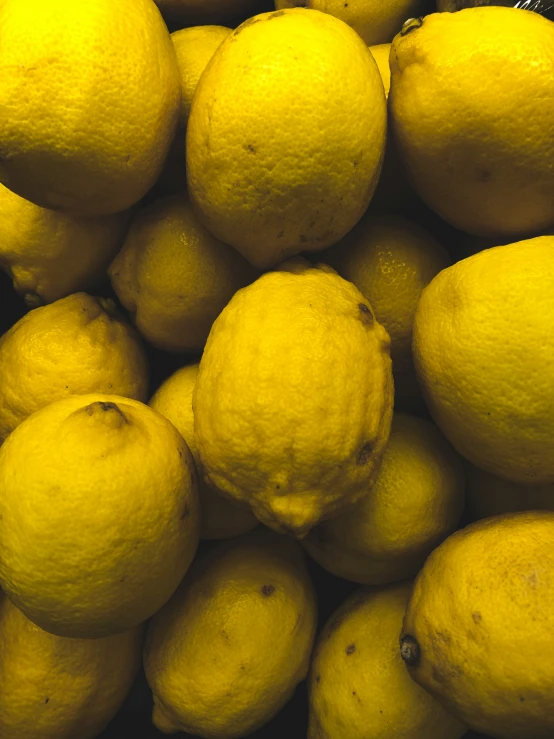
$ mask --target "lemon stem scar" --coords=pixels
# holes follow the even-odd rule
[[[408,634],[402,634],[400,640],[400,650],[401,656],[407,666],[412,667],[418,666],[420,658],[420,648],[416,639]]]
[[[400,36],[405,36],[413,31],[418,29],[422,26],[424,21],[423,17],[418,17],[416,18],[410,18],[404,23],[400,32]]]

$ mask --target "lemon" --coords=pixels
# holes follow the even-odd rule
[[[32,413],[54,401],[75,394],[102,392],[126,396],[143,401],[147,399],[149,374],[146,355],[140,339],[133,328],[117,313],[113,300],[93,297],[85,293],[76,293],[48,305],[31,310],[12,326],[0,339],[0,443],[20,423]]]
[[[473,520],[484,518],[504,513],[535,510],[554,510],[554,483],[542,485],[524,485],[511,482],[498,477],[467,463],[466,467],[467,477],[467,497],[468,511]]]
[[[550,195],[554,185],[554,134],[551,123],[554,113],[554,98],[550,95],[554,66],[554,24],[539,14],[516,8],[491,6],[470,8],[454,13],[437,13],[410,22],[394,40],[390,58],[392,76],[389,103],[394,134],[411,180],[422,199],[445,220],[463,231],[479,236],[514,239],[533,235],[554,224],[554,202]]]
[[[259,273],[233,249],[212,236],[197,219],[186,193],[176,193],[156,200],[137,214],[121,249],[108,269],[112,285],[123,306],[133,314],[136,326],[149,343],[160,349],[177,352],[194,352],[203,348],[213,322],[237,290],[255,279]]]
[[[554,718],[551,710],[554,667],[551,655],[554,644],[554,556],[552,548],[554,533],[554,512],[513,513],[484,519],[452,535],[432,553],[418,577],[405,616],[401,649],[412,678],[438,699],[452,714],[467,722],[472,728],[499,739],[546,739],[554,733]]]
[[[458,739],[466,733],[467,728],[445,712],[435,700],[411,680],[402,662],[398,648],[398,637],[412,585],[409,581],[378,589],[365,587],[357,589],[330,618],[318,638],[310,672],[309,685],[309,699],[310,705],[308,739],[440,739]]]
[[[101,733],[120,708],[131,687],[140,667],[143,629],[139,627],[119,634],[98,639],[73,639],[51,635],[33,624],[2,594],[0,598],[0,648],[3,656],[0,665],[0,734],[3,739],[73,739],[93,739]]]
[[[31,308],[60,299],[72,293],[95,288],[105,280],[107,267],[122,243],[129,220],[129,212],[93,218],[81,218],[37,206],[0,185],[0,266],[11,276],[14,287]]]
[[[456,528],[464,508],[465,475],[461,460],[435,426],[422,418],[395,413],[392,423],[390,436],[377,479],[371,490],[354,505],[350,506],[337,517],[321,523],[308,534],[303,543],[310,555],[327,570],[337,576],[360,583],[383,584],[415,575],[433,549]]]
[[[179,113],[180,95],[179,71],[171,38],[158,9],[152,0],[94,0],[83,4],[67,0],[51,0],[46,4],[40,0],[4,0],[0,8],[0,67],[3,71],[0,86],[0,104],[3,114],[0,124],[0,181],[17,194],[41,206],[89,216],[118,212],[130,207],[145,195],[159,175],[173,136]]]
[[[138,401],[114,395],[95,393],[77,395],[54,402],[30,416],[11,434],[0,449],[0,585],[15,605],[34,623],[52,634],[69,637],[96,638],[124,631],[148,619],[170,598],[192,561],[198,541],[198,506],[196,473],[191,453],[175,427],[163,416]]]
[[[258,268],[268,268],[297,253],[325,248],[346,234],[365,212],[378,181],[386,139],[386,101],[378,68],[366,45],[349,26],[331,15],[303,8],[293,8],[255,15],[236,28],[217,49],[199,81],[192,104],[187,131],[187,179],[190,196],[207,228],[223,241],[233,246]]]
[[[388,439],[392,414],[393,391],[388,334],[375,318],[370,305],[354,285],[341,278],[330,267],[312,268],[306,260],[297,259],[261,276],[257,281],[237,292],[214,323],[203,354],[193,397],[196,444],[206,479],[234,499],[249,503],[259,521],[276,530],[302,537],[319,521],[336,513],[348,502],[359,498],[373,483]]]
[[[394,37],[401,29],[404,21],[412,17],[422,15],[430,4],[425,0],[389,0],[385,2],[380,0],[318,0],[275,0],[275,5],[278,9],[298,6],[310,8],[328,13],[342,20],[353,28],[369,46],[391,42]]]
[[[149,402],[150,407],[162,414],[173,423],[185,440],[194,458],[197,469],[202,469],[194,436],[194,418],[192,406],[192,398],[199,367],[197,362],[180,368],[162,383]],[[223,539],[244,533],[257,526],[258,521],[248,507],[240,507],[223,496],[200,476],[199,491],[201,517],[200,538],[205,539]]]
[[[488,249],[458,262],[437,275],[424,290],[416,310],[413,335],[414,361],[430,411],[436,422],[459,453],[480,468],[517,483],[548,484],[554,482],[554,418],[552,411],[554,400],[554,341],[551,328],[554,315],[554,236],[545,236]]]
[[[164,193],[180,191],[186,189],[185,144],[185,135],[193,95],[200,77],[216,49],[224,39],[231,33],[231,29],[223,26],[211,25],[186,27],[172,33],[171,37],[176,53],[180,75],[181,87],[181,108],[176,133],[169,152],[162,172],[156,186]]]
[[[166,733],[185,731],[212,739],[242,737],[267,722],[290,698],[297,684],[306,677],[316,629],[316,600],[299,544],[261,528],[242,536],[222,543],[211,551],[199,556],[174,596],[149,623],[144,655],[145,672],[154,697],[153,724]]]
[[[319,259],[331,265],[341,276],[355,284],[372,306],[377,320],[385,327],[391,339],[391,355],[395,385],[395,406],[404,410],[416,410],[424,405],[413,365],[412,350],[412,333],[415,311],[423,289],[439,272],[451,263],[449,254],[426,229],[406,217],[396,214],[376,214],[369,211],[347,236],[334,246],[318,255]]]

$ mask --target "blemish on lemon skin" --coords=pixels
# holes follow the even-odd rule
[[[374,317],[372,312],[370,308],[365,304],[359,302],[358,306],[360,314],[360,318],[363,324],[368,326],[372,325],[374,321]]]
[[[262,586],[261,591],[264,596],[268,597],[272,595],[275,591],[275,587],[271,584],[267,584]]]
[[[472,618],[475,624],[479,624],[482,620],[482,616],[480,612],[479,611],[475,611],[477,612],[472,613]]]
[[[356,650],[356,647],[354,643],[351,643],[346,647],[345,652],[348,656],[352,655]]]

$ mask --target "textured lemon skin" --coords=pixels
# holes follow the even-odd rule
[[[147,360],[140,338],[132,327],[114,314],[112,304],[84,293],[76,293],[53,303],[33,310],[26,314],[0,338],[0,443],[29,415],[50,403],[70,395],[94,392],[106,392],[145,401],[147,397],[149,376]]]
[[[554,532],[554,512],[536,512],[508,514],[479,521],[452,535],[432,553],[417,578],[404,621],[403,630],[419,643],[419,663],[409,668],[412,678],[438,699],[451,713],[486,735],[500,739],[547,739],[554,734],[554,721],[551,709],[554,664],[551,658],[553,643],[554,557],[552,547]]]
[[[517,483],[548,484],[554,482],[554,418],[552,411],[554,400],[554,342],[551,329],[554,312],[554,237],[546,236],[488,249],[458,262],[437,275],[423,291],[415,315],[413,335],[414,363],[432,416],[459,453],[480,468]]]
[[[215,487],[239,501],[248,502],[259,521],[280,532],[288,532],[301,538],[320,520],[338,512],[343,505],[360,497],[373,484],[388,438],[392,414],[393,389],[388,334],[375,319],[366,300],[355,286],[339,277],[330,267],[312,268],[307,262],[292,260],[277,271],[266,273],[251,285],[238,291],[215,321],[202,356],[193,398],[196,442],[205,476]]]
[[[202,469],[194,435],[194,416],[192,406],[192,399],[199,368],[198,362],[181,368],[162,383],[150,400],[149,405],[170,420],[184,438],[193,456],[197,469]],[[224,539],[244,533],[256,527],[259,523],[248,506],[239,506],[222,495],[199,475],[199,495],[201,515],[200,538],[205,539]]]
[[[3,491],[0,503],[0,584],[12,601],[35,624],[55,635],[94,639],[123,631],[145,621],[169,599],[190,565],[198,543],[199,516],[196,477],[192,455],[176,428],[163,416],[138,401],[113,395],[87,394],[62,399],[34,413],[11,434],[0,449],[0,485]]]
[[[244,736],[265,723],[288,701],[298,683],[307,676],[316,628],[316,599],[299,544],[262,528],[226,542],[197,559],[174,596],[149,624],[144,654],[145,674],[154,695],[153,724],[165,732],[185,731],[212,739],[232,739]]]
[[[389,104],[394,135],[412,182],[421,198],[443,218],[458,228],[474,235],[514,240],[538,234],[554,224],[554,203],[550,195],[554,186],[554,134],[551,124],[554,113],[554,100],[550,94],[554,65],[554,27],[551,21],[536,13],[514,8],[488,6],[471,8],[454,13],[435,13],[426,17],[420,27],[394,39],[390,57],[392,77]]]
[[[186,193],[177,193],[156,200],[138,213],[131,226],[123,245],[107,271],[112,285],[124,307],[134,315],[134,321],[141,334],[154,346],[165,351],[178,352],[198,351],[203,348],[213,322],[235,292],[256,278],[260,274],[239,253],[214,237],[204,227],[194,212]]]
[[[386,100],[377,65],[361,38],[343,22],[320,11],[295,8],[256,15],[243,23],[218,47],[196,88],[187,129],[187,180],[190,196],[207,228],[223,241],[232,245],[255,266],[266,269],[299,252],[322,249],[338,240],[359,220],[369,203],[380,173],[386,138]]]
[[[390,436],[377,479],[369,492],[337,517],[323,522],[313,529],[303,541],[305,548],[318,563],[337,576],[361,583],[379,585],[414,576],[418,571],[431,551],[455,529],[461,517],[465,501],[465,477],[462,461],[434,424],[420,418],[399,413],[394,413]]]
[[[174,133],[179,113],[180,95],[179,71],[170,35],[153,0],[95,0],[84,5],[65,0],[52,0],[47,6],[39,0],[5,0],[0,11],[0,67],[1,71],[0,104],[4,112],[0,126],[0,181],[19,195],[39,205],[82,215],[97,215],[117,212],[132,206],[152,187],[160,172]]]
[[[298,5],[330,14],[342,20],[354,29],[368,46],[388,43],[392,41],[394,37],[401,29],[404,22],[410,18],[422,15],[429,3],[425,0],[389,0],[385,3],[380,0],[331,0],[275,0],[275,6],[279,9],[294,7]]]
[[[75,292],[92,289],[99,285],[105,278],[107,267],[122,243],[129,220],[129,212],[94,218],[80,218],[38,206],[0,185],[0,265],[12,278],[15,291],[24,296],[30,307],[52,302]]]
[[[2,654],[0,669],[0,734],[3,739],[72,739],[93,739],[101,733],[120,708],[131,687],[140,667],[143,636],[143,627],[138,627],[120,634],[99,639],[70,639],[49,634],[32,623],[2,594],[0,598],[0,647]]]
[[[353,229],[335,245],[317,255],[320,260],[331,265],[344,278],[354,283],[371,304],[377,319],[386,329],[391,339],[391,355],[395,385],[395,407],[407,411],[422,408],[423,402],[412,360],[412,333],[415,311],[423,289],[440,271],[450,265],[452,261],[447,251],[428,231],[409,219],[397,214],[378,214],[368,211]]]
[[[472,519],[476,520],[505,513],[536,510],[549,510],[554,511],[554,483],[539,485],[525,485],[511,482],[493,475],[466,462],[467,490],[466,488],[468,512]]]
[[[331,617],[318,638],[309,675],[309,722],[308,739],[421,739],[460,739],[468,728],[445,712],[435,700],[411,680],[402,662],[398,648],[398,638],[412,585],[407,581],[379,589],[364,587],[354,592]]]

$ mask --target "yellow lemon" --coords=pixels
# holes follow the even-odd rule
[[[142,198],[158,178],[175,130],[180,104],[179,72],[171,37],[153,0],[92,0],[84,4],[66,0],[49,0],[48,5],[39,0],[4,0],[0,8],[0,80],[0,103],[3,113],[0,123],[0,182],[19,195],[39,205],[88,216],[118,212],[128,208]]]
[[[238,501],[248,502],[259,520],[273,529],[302,537],[319,521],[336,513],[348,502],[359,498],[373,483],[388,439],[392,413],[393,390],[388,334],[375,318],[370,305],[354,285],[341,278],[330,267],[312,268],[306,260],[296,259],[260,277],[257,281],[237,292],[214,323],[203,354],[193,397],[196,442],[203,470],[209,482]]]
[[[120,708],[140,668],[143,630],[140,626],[117,635],[96,639],[77,639],[55,636],[44,631],[27,619],[4,595],[0,595],[0,648],[2,655],[0,666],[0,734],[3,739],[73,739],[93,739],[101,733]]]
[[[522,511],[539,510],[554,510],[554,483],[539,485],[525,485],[511,482],[498,477],[467,463],[466,467],[467,477],[467,505],[469,515],[475,520],[505,513]]]
[[[554,717],[551,710],[554,663],[551,656],[554,645],[554,557],[552,546],[554,535],[554,513],[544,511],[508,514],[481,520],[452,535],[431,554],[417,578],[404,621],[400,650],[413,679],[439,700],[445,708],[476,730],[499,739],[547,739],[554,734]]]
[[[516,8],[491,6],[470,8],[454,13],[437,13],[411,21],[395,38],[390,56],[392,77],[389,102],[395,138],[412,182],[421,198],[444,219],[459,229],[478,236],[506,237],[510,240],[534,235],[554,224],[554,202],[550,194],[554,186],[554,131],[551,124],[554,113],[554,99],[550,94],[554,69],[554,24],[539,14]]]
[[[10,599],[33,622],[56,636],[96,638],[123,631],[148,619],[170,598],[189,566],[197,547],[199,522],[196,474],[191,453],[175,427],[163,416],[138,401],[118,396],[95,393],[78,395],[54,402],[31,415],[10,435],[0,450],[0,584]]]
[[[192,398],[199,367],[198,363],[183,366],[162,383],[150,400],[149,405],[170,420],[184,438],[194,458],[197,469],[202,469],[194,435],[194,418],[192,404]],[[199,493],[201,516],[200,538],[205,539],[222,539],[245,533],[258,525],[258,521],[251,511],[249,507],[240,507],[229,500],[200,476]]]
[[[383,584],[415,575],[433,549],[456,528],[464,508],[465,475],[462,462],[435,425],[421,418],[395,413],[392,423],[390,436],[377,479],[371,490],[354,505],[350,506],[337,517],[323,522],[313,529],[303,541],[305,548],[318,563],[337,576],[360,583]]]
[[[318,638],[310,672],[309,685],[309,720],[308,739],[441,739],[458,739],[466,733],[467,727],[452,717],[429,695],[411,680],[403,664],[398,648],[398,639],[412,585],[410,581],[378,589],[365,587],[357,589],[330,618]]]
[[[275,6],[279,9],[300,6],[326,12],[342,20],[353,28],[369,46],[391,42],[394,37],[400,30],[404,22],[411,17],[422,15],[427,9],[429,5],[428,0],[379,0],[275,0]]]
[[[193,210],[186,193],[176,193],[156,200],[138,213],[132,224],[122,248],[107,271],[113,286],[123,306],[133,314],[136,327],[151,345],[167,351],[184,352],[198,351],[203,348],[213,322],[237,290],[255,279],[259,273],[237,252],[211,235],[199,221]]]
[[[552,331],[554,312],[554,236],[545,236],[485,250],[458,262],[437,275],[424,290],[416,310],[413,335],[414,360],[431,415],[456,449],[476,466],[513,482],[539,484],[554,483],[554,384],[554,337]]]
[[[347,236],[329,249],[317,254],[320,260],[329,264],[344,278],[354,283],[371,304],[377,320],[385,327],[391,339],[391,355],[395,385],[395,407],[406,410],[415,410],[423,406],[423,401],[416,377],[412,355],[412,333],[415,311],[423,289],[439,272],[451,263],[450,255],[427,230],[413,221],[398,214],[376,214],[369,211]]]
[[[93,297],[85,293],[76,293],[48,305],[31,310],[12,326],[0,339],[0,443],[20,423],[32,413],[54,401],[75,394],[102,392],[126,396],[143,401],[147,399],[149,374],[146,355],[139,337],[133,328],[118,313],[113,300]]]
[[[184,731],[212,739],[231,739],[245,736],[271,719],[288,700],[299,682],[306,677],[316,629],[316,599],[300,547],[297,543],[262,528],[223,543],[198,558],[169,603],[149,623],[144,655],[146,677],[154,695],[153,724],[166,733]]]
[[[367,46],[348,25],[328,14],[303,8],[294,8],[255,15],[236,28],[217,49],[199,81],[192,104],[187,131],[187,179],[190,195],[209,231],[241,252],[251,263],[260,268],[268,268],[297,253],[325,248],[346,234],[365,212],[375,189],[381,168],[386,136],[386,101],[378,68]]]
[[[176,133],[169,152],[161,175],[156,185],[159,191],[167,193],[180,191],[186,189],[185,144],[185,134],[193,95],[200,77],[216,49],[225,38],[230,34],[232,29],[223,26],[211,25],[186,27],[172,33],[171,37],[176,53],[180,75],[181,87],[181,108]]]
[[[105,280],[108,265],[121,245],[129,222],[129,212],[93,218],[81,218],[37,206],[0,185],[0,266],[11,276],[15,290],[23,296],[28,306],[34,307],[60,299],[72,293],[95,288]]]

